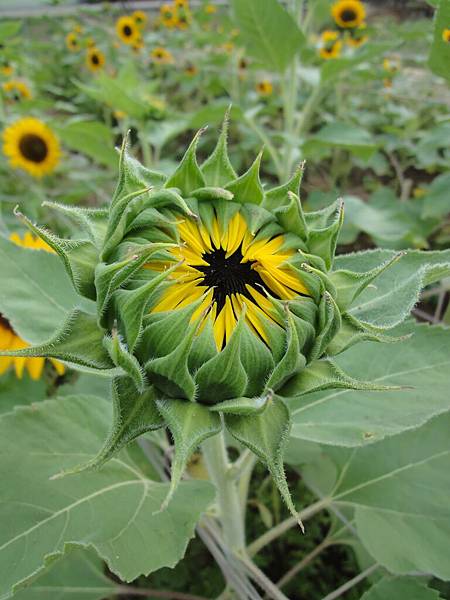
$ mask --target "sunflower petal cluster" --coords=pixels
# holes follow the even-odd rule
[[[170,498],[192,453],[206,439],[226,428],[239,442],[253,451],[268,467],[291,511],[295,513],[283,470],[283,452],[290,431],[290,399],[328,388],[381,389],[373,384],[352,379],[337,366],[332,357],[362,339],[381,340],[380,332],[359,322],[349,311],[353,301],[390,262],[368,272],[333,270],[334,253],[343,218],[343,205],[339,201],[320,211],[305,213],[298,193],[304,166],[300,166],[289,181],[270,190],[263,188],[259,177],[261,154],[244,174],[237,175],[227,155],[227,117],[212,155],[199,166],[195,153],[201,132],[196,135],[174,173],[168,177],[145,168],[128,153],[126,140],[120,155],[119,180],[110,205],[101,209],[84,209],[54,204],[54,208],[73,218],[85,234],[79,239],[61,239],[21,216],[26,225],[59,254],[78,294],[95,302],[96,315],[75,309],[62,329],[47,344],[16,351],[13,356],[41,356],[62,360],[80,370],[97,371],[113,378],[114,419],[109,437],[96,458],[83,468],[100,466],[128,443],[145,432],[168,427],[175,442]]]

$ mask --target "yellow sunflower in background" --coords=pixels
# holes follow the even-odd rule
[[[136,42],[140,37],[140,29],[136,22],[132,16],[122,16],[117,19],[116,24],[116,32],[121,41],[126,44],[132,44]]]
[[[37,380],[41,378],[45,363],[45,358],[37,357],[30,358],[20,357],[0,357],[0,377],[13,365],[17,378],[21,379],[25,369],[33,380]],[[25,348],[30,345],[15,333],[10,324],[1,314],[0,317],[0,350],[17,350]],[[53,359],[49,359],[59,375],[63,375],[65,371],[65,366],[57,360]]]
[[[97,72],[102,69],[105,63],[105,57],[103,53],[97,48],[94,46],[88,48],[85,59],[86,65],[91,72]]]
[[[13,74],[14,70],[12,66],[8,61],[4,61],[1,66],[0,69],[0,73],[5,76],[8,77],[9,77]]]
[[[146,13],[141,10],[136,10],[131,15],[134,20],[136,25],[140,28],[144,27],[146,24],[148,20]]]
[[[75,32],[79,34],[83,33],[83,26],[79,24],[75,24],[73,28],[74,32]]]
[[[267,296],[265,290],[278,298],[288,300],[300,294],[309,295],[307,289],[285,263],[294,251],[285,248],[285,239],[283,235],[265,239],[256,239],[250,232],[246,221],[240,212],[231,218],[227,226],[223,227],[218,219],[214,218],[210,231],[201,223],[186,220],[177,224],[181,244],[170,251],[174,258],[179,264],[169,277],[169,284],[153,307],[151,312],[160,312],[180,309],[198,300],[202,300],[191,318],[193,322],[198,321],[201,328],[209,321],[212,325],[217,349],[221,350],[229,340],[242,313],[245,312],[245,319],[252,331],[268,343],[268,339],[261,316],[279,322],[272,303]],[[154,262],[148,263],[147,268],[161,272],[172,266],[173,262]]]
[[[366,26],[364,23],[360,27],[350,30],[350,34],[346,37],[346,41],[349,46],[355,48],[360,46],[364,44],[368,39],[368,37],[365,32]]]
[[[65,40],[66,46],[71,52],[77,52],[81,49],[81,45],[79,41],[78,35],[74,32],[69,32],[66,36]]]
[[[31,91],[27,85],[23,82],[18,80],[12,80],[2,84],[2,88],[5,93],[13,100],[18,101],[24,99],[30,99],[32,96]]]
[[[401,64],[399,59],[395,57],[391,58],[384,58],[383,61],[383,69],[387,72],[391,74],[393,74],[397,73],[400,69]]]
[[[325,59],[331,59],[339,57],[342,49],[342,42],[339,38],[339,32],[330,30],[322,31],[321,38],[321,46],[319,52],[321,57]]]
[[[189,0],[173,0],[174,4],[177,8],[184,8],[188,9],[189,7]]]
[[[184,73],[190,77],[194,77],[198,72],[198,68],[193,63],[189,63],[185,66],[184,71]]]
[[[447,28],[443,30],[442,34],[442,38],[444,42],[450,43],[450,28]]]
[[[61,153],[58,140],[53,132],[45,123],[38,119],[33,117],[25,117],[18,120],[5,128],[3,132],[3,152],[8,157],[10,166],[23,169],[33,176],[39,178],[53,171],[59,162]]]
[[[133,51],[137,53],[141,51],[144,47],[144,41],[141,39],[143,38],[139,38],[132,46]]]
[[[44,250],[51,253],[54,253],[54,251],[45,241],[38,237],[33,235],[29,232],[25,232],[22,238],[18,233],[15,232],[10,235],[10,240],[19,246],[31,249],[38,250]]]
[[[176,5],[167,4],[163,4],[160,8],[160,20],[161,24],[167,28],[172,28],[176,26],[178,17],[178,13]]]
[[[270,96],[273,92],[273,86],[272,84],[269,80],[265,79],[260,81],[256,84],[256,90],[260,96],[266,97]]]
[[[176,22],[176,27],[181,30],[187,30],[192,20],[192,17],[189,11],[185,9],[183,9],[181,13],[178,13],[178,16]]]
[[[339,0],[334,3],[331,10],[333,18],[338,26],[342,28],[352,28],[359,27],[364,21],[366,14],[364,4],[359,0]]]
[[[214,5],[210,3],[207,3],[204,8],[204,12],[209,15],[215,14],[217,11],[217,7]]]
[[[153,62],[160,64],[173,64],[174,60],[173,56],[171,52],[162,47],[157,47],[152,50],[151,55]]]

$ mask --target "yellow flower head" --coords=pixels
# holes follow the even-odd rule
[[[162,25],[168,28],[172,28],[176,26],[177,22],[178,14],[177,8],[175,5],[167,4],[163,4],[160,8],[160,21]]]
[[[41,378],[45,363],[45,358],[39,357],[28,358],[22,357],[0,357],[0,377],[8,370],[10,366],[14,367],[15,373],[17,378],[21,379],[25,369],[33,380],[37,380]],[[5,318],[0,315],[0,351],[11,350],[19,350],[27,347],[30,345],[14,332],[10,324]],[[57,360],[53,359],[49,359],[59,375],[63,375],[65,371],[65,366]]]
[[[30,99],[32,96],[31,92],[28,86],[24,82],[17,80],[12,80],[2,84],[2,88],[8,97],[15,101],[19,101],[23,99]]]
[[[78,36],[75,32],[69,32],[66,36],[65,40],[66,46],[70,52],[78,52],[81,48],[81,47]]]
[[[45,241],[38,237],[33,235],[29,232],[26,232],[22,237],[17,233],[15,232],[10,235],[10,240],[19,246],[35,250],[44,250],[51,253],[56,253]]]
[[[140,52],[144,47],[144,42],[142,38],[140,38],[132,45],[132,49],[136,52]]]
[[[442,34],[442,38],[444,42],[450,43],[450,28],[447,28],[443,30]]]
[[[212,326],[216,345],[219,350],[228,342],[242,313],[252,332],[268,343],[262,316],[276,323],[278,318],[266,293],[287,301],[299,295],[310,295],[304,285],[285,264],[294,251],[285,247],[284,235],[260,239],[251,234],[246,221],[239,211],[230,220],[226,227],[222,225],[218,218],[214,218],[209,228],[200,222],[186,220],[177,224],[181,244],[171,250],[173,260],[179,263],[170,276],[169,284],[153,307],[151,312],[161,312],[181,309],[197,301],[201,302],[192,316],[192,322],[198,321],[201,329],[209,322]],[[173,262],[155,262],[146,265],[152,270],[161,271],[173,266]]]
[[[181,11],[183,12],[178,13],[178,16],[176,22],[176,27],[181,30],[187,30],[192,20],[191,13],[186,10]]]
[[[146,13],[140,10],[136,10],[131,15],[135,22],[137,26],[141,28],[144,27],[148,20]]]
[[[209,3],[205,5],[204,10],[206,14],[211,15],[217,13],[217,7],[214,5],[210,3]]]
[[[4,62],[0,68],[0,70],[1,74],[7,77],[9,77],[13,74],[14,70],[12,66],[8,62]]]
[[[152,50],[151,55],[153,62],[160,64],[173,64],[174,60],[173,56],[171,52],[162,47],[157,47]]]
[[[178,8],[189,8],[189,0],[174,0],[174,5]]]
[[[400,60],[397,58],[384,58],[383,63],[383,69],[387,72],[391,74],[393,74],[397,73],[400,69]]]
[[[321,37],[321,46],[319,52],[321,57],[326,60],[328,59],[339,58],[342,48],[342,42],[339,38],[339,32],[331,30],[327,30],[322,32]]]
[[[132,16],[122,16],[116,20],[116,32],[121,41],[125,44],[132,44],[136,42],[140,37],[140,29],[135,20]]]
[[[125,112],[121,110],[114,110],[113,113],[114,118],[117,120],[121,120],[125,118],[127,116]]]
[[[193,63],[189,63],[185,66],[184,73],[190,77],[194,77],[198,72],[198,68]]]
[[[33,176],[39,178],[53,171],[59,162],[61,153],[58,140],[53,132],[45,123],[34,117],[25,117],[18,120],[5,128],[3,132],[3,152],[8,158],[11,166],[23,169]]]
[[[265,79],[261,81],[259,81],[256,85],[256,90],[260,96],[266,97],[271,95],[273,92],[273,86],[272,84],[269,80]]]
[[[79,34],[83,32],[83,27],[79,24],[75,24],[73,28],[74,32],[78,33]]]
[[[234,44],[231,42],[226,42],[220,46],[220,49],[227,53],[227,54],[231,54],[232,53],[234,48]]]
[[[105,63],[105,57],[103,53],[99,49],[95,47],[89,47],[86,53],[86,60],[85,58],[86,65],[91,72],[97,72],[102,69]]]
[[[333,18],[338,26],[345,29],[359,27],[364,21],[366,14],[364,4],[359,0],[339,0],[333,4],[331,10]]]
[[[346,37],[346,41],[349,46],[355,48],[360,46],[364,44],[368,40],[368,36],[365,33],[366,25],[362,24],[360,27],[350,30],[350,34]]]

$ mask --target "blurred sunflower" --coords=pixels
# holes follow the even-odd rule
[[[55,253],[53,249],[43,240],[37,236],[33,236],[30,232],[25,232],[22,238],[18,233],[15,232],[11,234],[9,239],[17,245],[26,248],[37,250],[44,250],[51,253]]]
[[[134,20],[136,25],[140,28],[144,27],[148,20],[146,13],[140,10],[136,10],[131,15]]]
[[[144,47],[144,42],[142,38],[139,38],[132,46],[133,51],[136,53],[140,52]]]
[[[153,62],[160,64],[173,64],[174,60],[173,56],[171,52],[162,47],[157,47],[152,50],[151,55]]]
[[[346,40],[347,44],[351,47],[358,47],[364,44],[368,39],[368,37],[365,32],[366,26],[364,23],[360,27],[350,30],[350,35],[347,36]]]
[[[18,80],[12,80],[2,84],[2,88],[8,97],[15,101],[18,101],[22,99],[30,99],[32,96],[31,91],[27,85],[23,82]]]
[[[8,61],[4,61],[1,66],[0,69],[0,73],[5,76],[8,77],[9,77],[13,74],[14,70],[12,66]]]
[[[140,37],[140,31],[139,27],[136,22],[132,16],[122,16],[117,19],[116,24],[116,32],[121,41],[125,44],[132,44],[136,42]]]
[[[331,10],[333,18],[338,26],[342,28],[352,28],[359,27],[364,21],[366,14],[364,4],[359,0],[339,0],[334,3]]]
[[[186,10],[183,10],[180,14],[179,12],[176,22],[176,27],[181,30],[187,30],[192,20],[191,14]]]
[[[69,32],[66,36],[65,40],[66,46],[71,52],[78,52],[81,48],[81,47],[78,36],[75,32]]]
[[[73,28],[74,32],[75,32],[79,34],[83,33],[83,26],[82,26],[79,24],[75,24]]]
[[[442,38],[444,42],[450,43],[450,28],[445,28],[447,29],[444,29],[442,34]]]
[[[400,70],[400,65],[401,67],[400,61],[398,58],[394,57],[395,58],[384,58],[383,61],[383,69],[387,72],[391,74],[395,74],[396,73]]]
[[[45,123],[38,119],[33,117],[24,117],[13,123],[4,129],[3,134],[3,152],[8,158],[11,166],[23,169],[33,176],[39,178],[53,171],[59,162],[61,153],[58,140],[53,132]]]
[[[198,72],[198,68],[193,63],[189,63],[185,66],[184,71],[184,73],[190,77],[194,77]]]
[[[269,80],[265,79],[260,81],[256,84],[256,90],[260,96],[265,97],[266,97],[270,96],[273,92],[273,86],[272,84]]]
[[[10,366],[14,366],[15,373],[17,378],[21,379],[25,368],[32,379],[37,380],[41,378],[45,363],[45,358],[39,357],[28,358],[22,357],[0,357],[0,375],[2,375],[8,370]],[[30,345],[15,333],[10,324],[1,314],[0,317],[0,350],[17,350],[25,348]],[[59,375],[63,375],[65,371],[65,366],[57,360],[50,358],[50,361]]]
[[[105,63],[105,57],[103,53],[97,48],[94,46],[87,49],[85,61],[86,65],[91,72],[97,72],[102,69]]]
[[[214,5],[210,3],[207,3],[204,8],[204,12],[209,15],[215,14],[217,11],[217,7]]]
[[[178,8],[188,8],[189,6],[189,0],[174,0],[174,5]]]
[[[220,47],[220,49],[224,51],[225,53],[230,54],[233,52],[234,48],[234,44],[231,42],[224,42]]]
[[[167,28],[171,28],[175,27],[177,23],[178,13],[176,5],[167,4],[163,4],[160,8],[160,21],[163,26]]]
[[[342,46],[342,42],[339,38],[339,32],[335,31],[327,30],[322,32],[321,37],[321,46],[319,52],[321,57],[325,59],[331,59],[339,57],[341,52]]]

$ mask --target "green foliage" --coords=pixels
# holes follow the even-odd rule
[[[429,59],[429,66],[436,74],[450,80],[449,66],[450,60],[450,43],[442,38],[445,30],[450,28],[450,0],[439,0],[437,7],[437,12],[435,17],[434,34],[433,44],[431,48]]]

